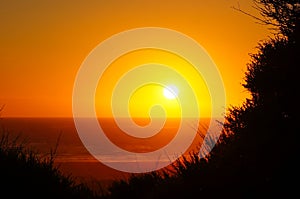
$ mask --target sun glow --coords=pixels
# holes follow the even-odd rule
[[[105,118],[116,117],[128,117],[128,113],[132,117],[140,118],[149,117],[149,113],[153,117],[172,117],[176,118],[180,117],[181,111],[184,108],[188,112],[196,109],[191,103],[192,98],[196,98],[202,116],[210,116],[211,110],[211,101],[209,92],[205,82],[199,73],[197,73],[192,65],[183,58],[167,51],[155,49],[143,49],[132,51],[123,55],[110,64],[99,80],[95,96],[95,104],[97,116]],[[113,102],[115,108],[112,112],[111,106]],[[154,82],[159,82],[159,84],[153,83]],[[203,62],[204,66],[207,63]]]
[[[177,87],[173,85],[169,86],[168,86],[164,88],[163,93],[166,98],[171,100],[176,98],[178,95],[179,91]]]

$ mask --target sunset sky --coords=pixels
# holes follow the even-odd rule
[[[249,54],[256,51],[255,47],[259,41],[267,38],[270,32],[265,26],[255,23],[254,19],[234,10],[232,6],[240,6],[241,9],[257,15],[251,0],[240,1],[234,0],[149,0],[134,0],[130,1],[122,0],[91,0],[87,1],[71,0],[62,1],[56,0],[44,0],[8,1],[0,0],[0,105],[6,105],[0,117],[72,117],[72,91],[77,72],[86,56],[102,41],[115,34],[132,28],[151,27],[160,27],[172,29],[183,33],[191,37],[205,48],[216,64],[222,76],[226,91],[227,106],[240,104],[247,95],[241,85],[246,68],[246,64],[250,59]]]

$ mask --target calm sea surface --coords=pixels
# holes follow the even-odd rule
[[[28,144],[28,146],[42,154],[49,154],[51,150],[57,149],[55,161],[60,167],[63,172],[71,174],[82,179],[110,180],[119,179],[129,174],[108,167],[101,163],[90,154],[83,144],[76,130],[73,118],[2,118],[0,121],[1,133],[8,132],[11,138],[20,135],[20,140],[25,139]],[[166,131],[152,140],[155,144],[147,146],[148,142],[144,141],[139,144],[136,140],[123,137],[116,133],[111,133],[111,139],[114,143],[119,144],[127,150],[137,150],[137,152],[143,152],[143,150],[153,150],[167,143],[166,139],[172,139],[175,134],[169,133],[167,132],[175,132],[178,127],[175,123],[170,123],[165,127]],[[102,122],[110,132],[116,132],[116,127],[110,123],[110,120],[103,120]],[[209,119],[200,121],[200,128],[202,132],[205,132],[209,121]],[[103,159],[108,162],[114,162],[116,154],[108,154]],[[195,122],[191,120],[190,125],[191,130],[197,126]],[[124,157],[124,164],[126,164],[126,157]],[[199,143],[199,137],[198,142],[194,142],[194,145]]]

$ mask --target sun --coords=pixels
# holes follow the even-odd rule
[[[168,99],[175,99],[178,95],[179,91],[177,87],[173,85],[169,85],[171,86],[166,86],[163,90],[163,92],[164,96]]]

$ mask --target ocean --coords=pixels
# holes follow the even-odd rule
[[[1,118],[0,121],[1,132],[7,132],[11,138],[18,136],[20,141],[24,140],[31,149],[41,154],[47,155],[56,150],[55,163],[61,170],[64,174],[70,174],[80,181],[89,181],[94,180],[104,182],[110,182],[114,180],[122,179],[128,177],[132,172],[126,170],[126,168],[133,168],[138,161],[132,161],[129,156],[120,153],[106,153],[92,154],[90,153],[92,146],[85,146],[75,126],[73,118]],[[144,153],[155,152],[165,145],[172,141],[176,135],[178,128],[178,119],[174,119],[170,122],[166,122],[163,130],[156,134],[147,138],[140,138],[136,139],[129,135],[122,135],[117,129],[112,119],[102,119],[99,123],[102,125],[103,129],[110,132],[107,135],[112,142],[125,150],[136,156]],[[211,119],[200,119],[199,126],[196,136],[191,145],[184,153],[196,149],[201,143],[201,131],[204,135]],[[146,165],[158,165],[167,161],[170,161],[170,154],[166,155],[169,159],[163,158],[157,160],[146,157],[142,162]],[[197,128],[197,122],[191,119],[189,123],[184,130],[186,130],[185,136],[191,136],[188,134]],[[138,166],[139,171],[143,172],[141,161]],[[101,155],[100,161],[96,158]],[[120,172],[120,167],[125,169]],[[140,124],[145,123],[143,120]],[[117,168],[113,166],[117,164]],[[184,139],[184,136],[179,139]],[[175,145],[173,147],[179,147]]]

